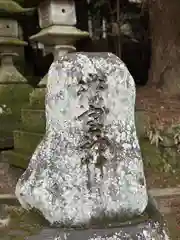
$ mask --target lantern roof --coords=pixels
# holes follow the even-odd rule
[[[19,4],[16,2],[12,0],[0,0],[0,17],[9,17],[16,18],[17,16],[24,15],[28,15],[34,13],[35,9],[33,8],[24,8]]]

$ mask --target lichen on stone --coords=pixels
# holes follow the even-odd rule
[[[0,105],[0,115],[4,114],[2,115],[8,115],[12,114],[12,112],[11,108],[10,108],[4,104],[2,105]]]
[[[64,226],[93,224],[93,219],[115,218],[121,221],[141,215],[147,205],[147,194],[141,154],[136,132],[134,117],[135,93],[135,87],[133,79],[123,62],[113,54],[105,53],[70,53],[53,63],[48,73],[47,92],[45,101],[46,119],[46,134],[33,155],[27,169],[19,181],[16,188],[16,195],[24,208],[37,208],[41,212],[50,223],[59,223]]]
[[[8,37],[0,37],[0,45],[9,46],[24,46],[28,45],[28,43],[19,39],[11,37],[12,38]]]

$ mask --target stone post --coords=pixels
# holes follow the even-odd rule
[[[22,32],[20,27],[18,23],[18,18],[24,14],[29,11],[22,8],[18,4],[13,1],[9,0],[0,0],[0,54],[1,58],[0,75],[0,149],[10,148],[13,147],[13,131],[19,127],[20,121],[21,108],[28,100],[28,95],[31,89],[28,84],[26,80],[16,68],[13,64],[13,56],[17,56],[20,51],[27,43],[22,40]]]
[[[38,12],[39,14],[39,23],[42,30],[38,34],[34,35],[30,38],[33,41],[39,42],[43,44],[46,52],[48,53],[51,52],[54,56],[54,60],[58,59],[60,56],[64,55],[69,52],[76,51],[76,49],[73,44],[78,40],[89,35],[88,33],[80,30],[75,27],[76,23],[76,16],[75,5],[74,1],[62,0],[39,0]],[[47,76],[45,76],[40,82],[37,89],[34,90],[30,95],[30,103],[31,107],[39,105],[40,108],[44,107],[44,95],[47,82]]]

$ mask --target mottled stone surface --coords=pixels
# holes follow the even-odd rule
[[[63,225],[83,225],[95,223],[99,219],[115,219],[121,221],[141,214],[147,205],[147,193],[139,144],[137,139],[134,119],[135,87],[133,79],[122,61],[113,54],[105,53],[70,53],[52,64],[48,76],[46,103],[46,134],[33,155],[28,168],[19,180],[16,189],[16,195],[24,208],[37,208],[50,223],[59,223]]]
[[[146,221],[148,222],[141,223],[135,226],[134,225],[130,225],[123,228],[119,228],[99,229],[77,230],[76,231],[72,230],[68,231],[61,231],[57,229],[53,229],[47,228],[43,229],[40,233],[33,236],[27,237],[26,240],[169,240],[169,238],[164,230],[163,231],[159,223],[154,223],[151,221]]]

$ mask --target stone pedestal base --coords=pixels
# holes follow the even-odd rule
[[[136,225],[130,224],[123,227],[108,228],[96,229],[78,230],[62,231],[58,230],[60,229],[50,228],[44,228],[39,234],[32,236],[28,237],[27,240],[114,240],[131,239],[135,240],[142,239],[148,239],[146,240],[153,239],[168,240],[169,238],[165,231],[166,230],[161,229],[160,223],[150,221],[143,222]]]

